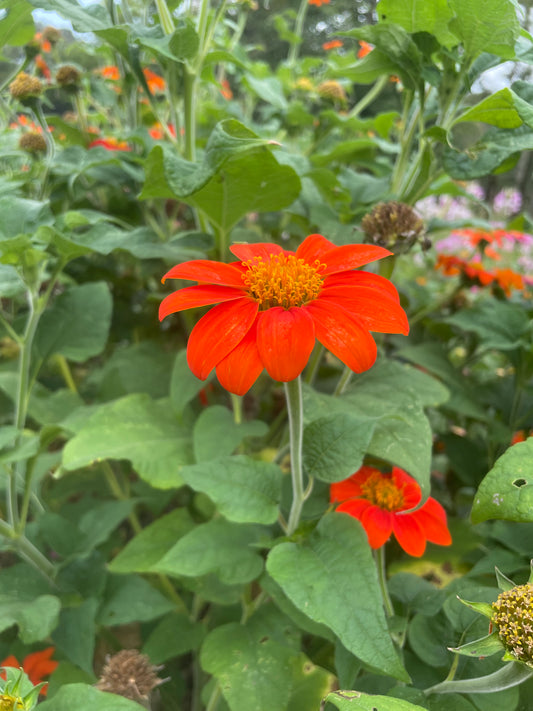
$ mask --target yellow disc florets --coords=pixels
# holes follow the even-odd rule
[[[506,591],[502,592],[492,606],[494,613],[492,617],[492,622],[498,629],[499,636],[508,652],[518,660],[524,662],[533,667],[533,584],[523,584]]]
[[[24,704],[21,698],[13,696],[10,694],[0,694],[0,711],[15,711],[19,709],[24,709]]]
[[[38,96],[42,93],[43,87],[42,83],[38,78],[31,76],[24,72],[20,72],[15,79],[9,86],[9,90],[12,97],[20,100],[32,97]]]
[[[302,259],[298,259],[293,255],[277,254],[272,256],[265,262],[262,257],[256,257],[242,264],[248,268],[242,278],[250,295],[259,303],[261,311],[278,306],[288,309],[297,306],[301,306],[317,298],[322,288],[323,278],[319,273],[323,266],[317,259],[314,265],[310,265]]]
[[[377,471],[371,474],[365,482],[361,485],[361,489],[363,497],[378,507],[387,511],[396,511],[401,510],[404,506],[404,497],[402,489],[398,488],[391,477]]]

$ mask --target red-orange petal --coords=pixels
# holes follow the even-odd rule
[[[9,656],[5,658],[1,663],[0,661],[0,667],[9,667],[20,668],[21,665],[17,659],[14,655],[9,655]]]
[[[266,370],[273,379],[280,382],[288,382],[298,377],[307,364],[315,343],[315,331],[312,318],[305,310],[299,307],[293,307],[286,310],[281,307],[273,307],[259,314],[257,333],[257,344],[260,356]]]
[[[414,516],[411,514],[398,514],[393,515],[393,532],[400,545],[407,554],[416,557],[420,557],[424,553],[426,546],[426,540],[424,532]]]
[[[263,370],[263,364],[260,358],[256,342],[257,334],[256,321],[238,345],[224,358],[220,361],[216,367],[217,378],[223,387],[230,392],[242,396],[251,388]]]
[[[349,499],[360,497],[362,493],[361,487],[372,474],[378,470],[369,466],[362,466],[359,470],[348,478],[339,482],[336,482],[330,485],[330,501],[345,501]]]
[[[359,271],[351,271],[330,275],[324,280],[323,288],[346,286],[350,287],[355,286],[361,286],[379,290],[384,292],[399,302],[399,297],[397,289],[391,281],[380,275],[365,271],[357,270]]]
[[[170,294],[161,303],[159,309],[159,320],[161,321],[168,315],[182,310],[214,304],[228,301],[243,298],[244,294],[243,290],[233,287],[213,285],[195,285],[197,286],[186,287]]]
[[[253,243],[249,244],[235,244],[230,247],[230,251],[242,261],[247,261],[256,257],[260,257],[265,261],[267,261],[271,255],[280,254],[286,251],[282,247],[274,243]]]
[[[176,265],[165,274],[161,280],[163,284],[167,278],[191,280],[206,284],[215,284],[234,287],[243,287],[242,270],[239,263],[234,263],[228,264],[211,260],[195,260]]]
[[[324,254],[336,248],[335,246],[330,240],[319,234],[311,234],[300,244],[296,251],[296,257],[299,259],[304,259],[307,263],[312,264]]]
[[[23,668],[33,684],[38,684],[44,679],[42,678],[49,675],[55,670],[58,665],[57,661],[50,659],[55,650],[53,645],[43,650],[28,654],[25,658],[23,664]]]
[[[392,478],[396,487],[402,491],[404,499],[404,505],[401,510],[405,510],[413,508],[418,505],[422,497],[421,487],[415,479],[401,468],[394,466],[392,472]]]
[[[215,306],[196,324],[190,335],[187,348],[187,360],[190,368],[194,375],[200,379],[205,380],[214,367],[233,350],[244,337],[251,327],[256,317],[259,305],[251,299],[244,298]]]
[[[422,507],[412,514],[423,531],[425,536],[428,541],[439,545],[449,545],[453,542],[447,526],[446,512],[439,502],[430,496]]]
[[[336,509],[337,512],[346,513],[359,520],[365,511],[374,505],[366,499],[362,498],[354,498],[342,502]]]
[[[390,251],[376,245],[356,244],[336,247],[332,250],[322,255],[321,260],[326,264],[326,268],[321,273],[325,275],[348,271],[393,254]]]
[[[389,538],[393,529],[393,515],[388,511],[382,509],[374,505],[372,505],[364,511],[360,519],[363,526],[367,534],[368,540],[371,548],[376,549],[384,545]]]
[[[377,355],[377,348],[375,342],[362,323],[345,309],[321,297],[303,307],[312,316],[315,326],[316,338],[331,352],[355,372],[360,373],[369,369],[375,362]]]
[[[409,330],[409,326],[406,313],[397,301],[382,292],[366,287],[345,287],[332,287],[324,288],[320,294],[320,300],[327,299],[339,304],[360,320],[368,330],[383,333],[400,333],[407,336]]]

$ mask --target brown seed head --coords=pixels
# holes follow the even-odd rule
[[[37,78],[29,75],[24,72],[20,72],[15,79],[8,87],[12,97],[21,100],[38,96],[42,93],[43,87],[41,81]]]
[[[417,241],[423,240],[424,222],[409,205],[399,202],[390,202],[377,204],[369,214],[365,215],[362,221],[362,228],[366,235],[368,241],[387,248],[396,253],[407,252]],[[429,243],[424,240],[421,245],[425,249],[429,248]]]
[[[81,75],[77,68],[71,65],[64,65],[58,69],[56,76],[56,80],[59,86],[66,88],[76,88],[80,81]]]
[[[47,146],[45,138],[39,133],[35,131],[31,131],[22,135],[19,141],[19,148],[30,153],[37,153],[46,151]]]
[[[533,667],[533,585],[529,584],[516,586],[510,590],[502,592],[492,606],[494,613],[491,619],[492,623],[497,627],[499,636],[507,651],[515,658]]]
[[[55,45],[61,39],[61,34],[60,30],[52,26],[48,26],[43,29],[42,34],[42,38],[48,41],[51,45]]]
[[[139,701],[148,700],[151,691],[163,682],[157,675],[157,668],[152,665],[148,657],[135,650],[123,650],[109,658],[96,685],[98,689],[120,695],[131,700]]]

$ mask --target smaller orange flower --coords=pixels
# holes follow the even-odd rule
[[[35,64],[39,74],[47,80],[51,78],[51,71],[48,65],[42,56],[42,55],[38,54],[35,58]]]
[[[115,81],[120,79],[120,73],[118,67],[113,65],[105,66],[97,71],[106,79]]]
[[[336,39],[323,43],[322,48],[326,51],[327,51],[343,47],[343,42],[340,40]]]
[[[496,268],[494,273],[495,279],[497,283],[507,296],[510,296],[511,290],[513,288],[519,290],[524,290],[524,283],[521,275],[508,268],[500,269]]]
[[[166,87],[166,83],[164,79],[159,75],[154,72],[148,68],[144,68],[143,73],[146,79],[149,89],[152,94],[159,92],[163,92]]]
[[[27,655],[21,665],[14,655],[10,655],[0,663],[0,667],[9,667],[22,668],[27,675],[33,685],[39,684],[55,670],[58,665],[57,661],[51,659],[56,647],[51,646],[47,648]],[[47,687],[43,687],[41,691],[41,695],[46,695]]]
[[[162,124],[160,122],[156,122],[148,131],[150,136],[155,140],[162,140],[165,135]],[[173,124],[167,124],[168,129],[170,133],[173,137],[176,137],[176,133],[175,128]]]
[[[336,511],[351,515],[360,521],[367,534],[370,546],[374,549],[381,548],[393,533],[404,552],[412,556],[419,557],[424,554],[427,541],[440,545],[450,545],[452,541],[447,525],[446,514],[441,504],[430,496],[418,510],[408,513],[403,513],[419,505],[422,496],[420,487],[416,481],[399,467],[393,467],[391,474],[386,474],[373,467],[363,466],[354,475],[343,481],[330,485],[330,502],[341,502]]]
[[[43,33],[39,32],[34,35],[34,41],[38,42],[43,52],[47,53],[51,52],[52,47],[51,43],[48,39],[43,37]]]
[[[360,48],[357,53],[357,58],[361,59],[366,56],[373,50],[373,46],[367,42],[363,40],[360,40],[359,43]]]
[[[220,92],[224,99],[229,100],[233,99],[233,93],[230,86],[229,81],[225,79],[224,78],[221,82],[221,87]]]
[[[107,150],[116,151],[131,151],[131,147],[129,147],[126,141],[120,141],[112,137],[108,138],[94,139],[88,146],[88,148],[92,148],[100,146]]]
[[[329,4],[330,0],[308,0],[308,4],[311,5],[313,5],[319,7],[323,5],[324,4]]]

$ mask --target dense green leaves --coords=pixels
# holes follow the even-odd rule
[[[374,562],[364,532],[357,521],[347,516],[333,513],[324,517],[313,534],[302,544],[288,542],[279,544],[270,553],[267,560],[267,570],[297,607],[312,619],[326,625],[332,629],[347,649],[372,668],[400,679],[407,680],[407,675],[388,636]]]
[[[516,12],[516,6],[512,0],[456,0],[450,0],[449,4],[456,15],[449,24],[450,30],[461,40],[468,58],[472,59],[484,52],[490,52],[509,59],[514,57],[514,44],[518,37],[520,29]]]
[[[196,462],[206,462],[214,458],[222,457],[227,454],[231,454],[246,437],[259,437],[266,434],[267,430],[265,423],[258,421],[251,421],[236,423],[233,415],[229,409],[222,406],[215,405],[204,410],[197,419],[193,431],[193,446]]]
[[[79,711],[94,711],[94,709],[99,709],[99,711],[139,711],[139,704],[123,697],[98,690],[92,686],[82,683],[75,683],[71,684],[67,684],[59,690],[53,698],[43,702],[42,707],[43,711],[71,711],[74,707]]]
[[[457,38],[448,30],[448,23],[453,18],[453,13],[447,0],[434,0],[430,3],[426,0],[408,0],[399,3],[395,0],[380,0],[378,11],[380,20],[387,23],[395,23],[401,26],[410,33],[425,32],[432,34],[446,47],[450,47],[457,43]]]
[[[423,707],[411,703],[403,700],[382,696],[374,696],[357,691],[343,690],[330,693],[326,698],[327,705],[331,704],[330,709],[333,707],[341,711],[423,711]]]

